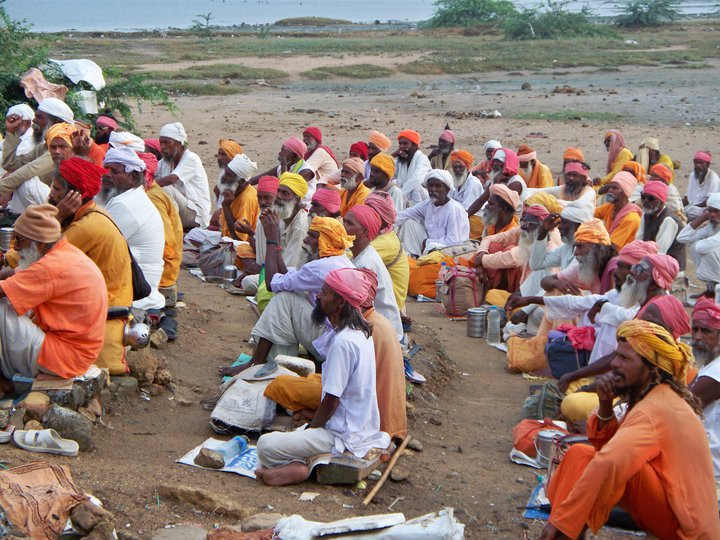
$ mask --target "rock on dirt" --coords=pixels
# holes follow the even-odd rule
[[[110,390],[112,397],[118,400],[125,401],[137,398],[138,393],[139,383],[136,378],[128,376],[121,376],[117,377],[111,377],[111,381]]]
[[[187,525],[185,526],[178,526],[165,529],[160,529],[152,532],[150,538],[153,540],[205,540],[207,533],[205,529],[191,525]]]
[[[31,392],[20,402],[20,406],[26,409],[26,413],[25,420],[39,420],[43,417],[50,405],[50,399],[48,395],[40,392]]]
[[[92,422],[78,412],[53,404],[48,410],[43,418],[43,423],[47,428],[54,429],[63,437],[74,440],[78,443],[81,451],[85,451],[89,450],[93,447],[92,436]]]
[[[180,485],[163,485],[158,487],[158,494],[162,497],[168,498],[177,502],[188,504],[200,510],[219,515],[240,519],[246,518],[251,512],[246,508],[237,504],[229,498],[219,495],[213,494],[206,490]]]
[[[418,440],[413,438],[408,444],[407,447],[408,448],[414,451],[418,452],[422,452],[424,447],[423,447],[422,443]]]
[[[242,532],[252,532],[272,528],[274,528],[277,522],[285,516],[279,513],[258,513],[242,521],[242,526],[241,528]]]
[[[127,362],[131,375],[137,379],[140,385],[148,385],[153,383],[155,379],[156,373],[166,367],[166,363],[164,359],[155,355],[147,349],[137,351],[133,351],[127,355]]]

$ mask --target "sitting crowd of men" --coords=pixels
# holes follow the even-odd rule
[[[713,364],[720,351],[720,307],[712,300],[720,280],[720,182],[708,151],[696,152],[685,198],[674,185],[678,164],[660,151],[659,141],[648,137],[634,153],[616,129],[604,134],[608,155],[603,177],[592,178],[581,149],[567,148],[557,178],[528,144],[514,150],[495,140],[485,142],[479,163],[446,126],[429,156],[422,151],[420,133],[409,129],[398,132],[396,151],[389,137],[375,129],[338,159],[317,126],[282,141],[275,165],[262,172],[240,144],[228,138],[218,141],[218,180],[211,190],[201,158],[190,149],[188,133],[179,121],[161,127],[158,139],[143,139],[123,129],[109,112],[96,117],[94,129],[74,120],[73,111],[59,99],[47,98],[34,110],[24,103],[8,110],[0,184],[6,218],[14,220],[14,239],[0,283],[1,394],[12,392],[12,376],[45,373],[68,378],[83,374],[93,362],[115,374],[126,372],[123,319],[106,321],[108,308],[124,306],[144,311],[158,325],[176,301],[180,265],[197,263],[197,254],[214,246],[231,244],[238,274],[233,287],[257,298],[261,313],[251,332],[254,350],[249,363],[219,371],[232,376],[255,366],[255,379],[273,375],[278,354],[299,355],[300,347],[315,360],[321,374],[304,377],[276,376],[264,394],[308,426],[303,431],[264,434],[258,441],[259,479],[273,486],[299,482],[309,477],[308,458],[324,452],[348,452],[358,457],[382,451],[407,435],[404,352],[411,323],[404,305],[420,279],[438,278],[439,254],[460,245],[482,288],[482,301],[506,310],[508,319],[504,333],[510,370],[533,372],[547,367],[546,349],[559,330],[590,358],[587,364],[559,378],[565,418],[585,423],[593,445],[569,453],[548,487],[554,510],[544,538],[578,537],[585,527],[598,528],[616,503],[624,506],[644,529],[658,534],[672,530],[687,538],[702,530],[720,534],[714,485],[720,478],[720,371]],[[684,275],[688,245],[703,291],[690,319],[671,289]],[[150,294],[138,294],[134,270],[142,271]],[[692,330],[692,351],[678,339]]]

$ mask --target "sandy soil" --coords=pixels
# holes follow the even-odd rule
[[[266,488],[249,479],[176,465],[173,461],[213,434],[208,424],[209,415],[198,402],[218,389],[217,367],[245,351],[254,317],[243,298],[231,296],[216,286],[204,284],[183,271],[179,282],[188,307],[180,312],[180,339],[162,352],[177,383],[177,394],[133,401],[115,409],[95,431],[97,449],[73,459],[49,457],[52,461],[69,465],[78,484],[100,497],[117,517],[118,528],[124,533],[147,538],[150,531],[168,524],[197,523],[208,528],[233,521],[155,497],[158,485],[187,484],[231,497],[254,513],[272,507],[274,511],[323,520],[388,511],[388,506],[411,517],[447,506],[454,507],[461,521],[467,524],[467,538],[521,538],[529,526],[530,537],[537,537],[543,524],[525,522],[520,512],[537,480],[535,471],[509,463],[512,427],[517,423],[530,384],[522,377],[506,373],[504,355],[465,335],[465,323],[447,321],[433,304],[407,304],[416,323],[411,337],[425,347],[414,364],[431,379],[428,387],[413,392],[410,431],[425,445],[425,451],[402,459],[399,466],[410,475],[404,482],[387,484],[369,507],[361,507],[362,494],[348,488],[319,486],[312,483],[278,489]],[[665,151],[683,163],[677,183],[683,191],[693,152],[699,147],[716,147],[718,139],[714,126],[698,127],[695,118],[708,120],[719,99],[708,91],[717,79],[718,64],[707,70],[624,69],[617,73],[577,71],[531,75],[486,74],[476,77],[399,77],[389,81],[293,83],[281,88],[263,88],[241,96],[177,99],[178,116],[147,106],[138,114],[144,137],[156,135],[163,122],[181,120],[189,132],[191,148],[202,156],[212,183],[218,174],[214,158],[218,138],[228,136],[240,141],[262,170],[273,166],[282,140],[309,125],[321,126],[328,144],[342,156],[353,141],[366,140],[368,129],[378,128],[392,137],[403,128],[417,129],[424,137],[423,145],[433,143],[448,120],[458,137],[458,147],[469,148],[477,157],[485,140],[495,137],[511,148],[525,142],[535,147],[540,158],[557,173],[564,147],[578,144],[585,152],[595,174],[604,170],[603,130],[619,127],[633,149],[649,135],[658,136]],[[470,113],[482,110],[553,112],[569,109],[619,112],[630,115],[626,121],[615,123],[525,121],[501,119],[448,118],[447,111]],[[35,457],[7,446],[1,455],[8,467],[29,461]],[[582,96],[549,93],[553,86],[564,84],[582,87],[590,92]],[[296,501],[302,491],[320,491],[320,497],[310,504]],[[673,78],[673,89],[658,89],[657,82]],[[519,90],[524,80],[534,85],[531,91]],[[180,396],[194,402],[190,407],[178,404]],[[529,138],[530,133],[543,133],[545,138]],[[618,93],[599,92],[600,86]],[[681,114],[685,107],[691,125]],[[678,103],[686,95],[690,103]]]

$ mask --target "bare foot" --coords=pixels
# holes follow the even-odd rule
[[[298,462],[294,462],[289,464],[275,468],[269,469],[260,469],[255,471],[256,476],[267,485],[274,486],[281,486],[303,482],[310,476],[310,470],[305,463]]]
[[[241,365],[235,367],[221,366],[218,369],[219,373],[224,376],[228,376],[232,377],[243,371],[253,365],[252,363],[249,363]]]

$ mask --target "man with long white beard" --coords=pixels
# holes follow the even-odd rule
[[[399,236],[406,250],[412,255],[419,256],[438,249],[453,245],[461,244],[469,239],[469,225],[466,211],[461,204],[448,197],[453,185],[452,176],[447,170],[433,169],[426,176],[423,182],[423,187],[427,189],[430,198],[421,203],[409,208],[398,214],[395,224],[401,226]],[[405,223],[412,223],[414,227],[405,227]]]
[[[348,158],[343,161],[340,173],[341,203],[341,214],[344,218],[348,211],[355,206],[363,204],[367,196],[371,191],[364,183],[364,176],[365,164],[360,158]]]
[[[0,282],[0,397],[14,392],[13,375],[35,378],[40,372],[67,379],[82,375],[96,359],[103,346],[108,303],[107,291],[102,273],[92,260],[62,237],[56,208],[48,204],[28,207],[15,223],[14,234],[15,246],[20,255],[20,262],[15,274]],[[33,319],[28,316],[32,311]]]
[[[720,493],[720,360],[720,305],[709,299],[702,298],[695,304],[692,315],[692,347],[695,360],[700,367],[698,374],[690,387],[691,391],[700,401],[703,408],[703,421],[709,444],[714,467],[715,481]]]
[[[690,252],[696,266],[696,277],[707,285],[707,296],[714,297],[715,286],[720,282],[720,193],[714,193],[707,198],[707,206],[701,214],[685,226],[680,232],[677,237],[678,242],[690,245]]]
[[[647,181],[642,189],[641,200],[643,212],[642,220],[636,234],[636,239],[656,242],[660,253],[666,253],[672,256],[678,261],[681,271],[685,270],[686,260],[685,245],[676,239],[682,225],[678,217],[666,204],[668,193],[668,185],[660,181]]]
[[[451,171],[454,187],[449,196],[453,199],[461,203],[466,210],[481,196],[484,190],[482,183],[477,177],[470,173],[473,161],[473,157],[471,153],[466,150],[458,150],[450,153]],[[478,239],[482,236],[483,224],[481,216],[482,212],[478,211],[468,217],[470,226],[470,239]]]
[[[164,228],[161,216],[147,195],[144,188],[144,172],[147,166],[130,147],[109,148],[103,163],[109,173],[103,177],[101,192],[95,197],[95,202],[110,214],[125,238],[132,253],[151,289],[151,294],[147,297],[133,302],[133,307],[144,310],[159,310],[165,307],[165,298],[158,290],[164,267],[163,253],[165,246]]]
[[[503,233],[485,237],[481,242],[479,250],[473,260],[480,278],[486,285],[486,299],[489,303],[503,307],[511,295],[519,291],[521,295],[532,295],[541,293],[540,281],[549,273],[545,271],[532,271],[528,265],[541,222],[551,214],[542,205],[533,205],[525,208],[520,221],[520,226]],[[558,231],[551,231],[548,249],[553,249],[561,244]],[[521,320],[519,316],[514,322],[518,324],[528,322],[526,317]]]

